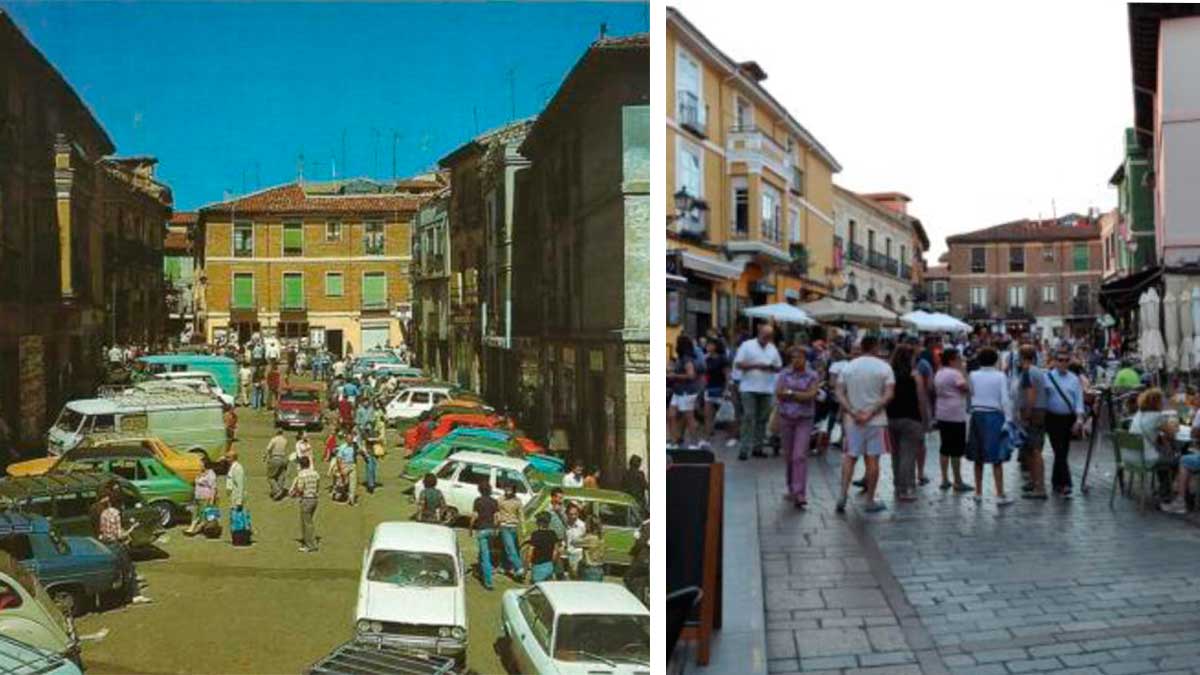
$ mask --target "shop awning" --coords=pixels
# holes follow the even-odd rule
[[[1114,280],[1100,286],[1099,297],[1100,302],[1110,314],[1117,315],[1129,312],[1137,308],[1140,295],[1151,285],[1157,285],[1163,273],[1163,269],[1157,265]]]
[[[744,269],[744,263],[732,263],[716,258],[699,255],[687,250],[679,251],[684,268],[705,276],[721,279],[739,279]]]

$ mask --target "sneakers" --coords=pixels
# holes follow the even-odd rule
[[[700,441],[697,445],[697,449],[704,450],[710,450],[711,446],[710,442],[706,439]]]
[[[836,509],[835,509],[837,513],[843,513],[845,512],[847,497],[843,494],[838,500],[836,504]]]
[[[1186,503],[1182,500],[1177,499],[1160,505],[1160,510],[1166,513],[1177,514],[1181,515],[1187,513]]]
[[[1014,501],[1012,498],[1006,495],[1002,495],[997,498],[996,505],[999,507],[1004,507],[1012,505]]]
[[[856,487],[862,488],[866,488],[866,482],[864,477],[863,479],[859,479],[852,481],[852,485]]]
[[[1024,492],[1021,496],[1025,499],[1030,499],[1045,500],[1049,498],[1047,494],[1044,490],[1039,492],[1032,492],[1034,491]]]
[[[939,485],[939,489],[943,491],[949,490],[953,484],[948,481],[944,481]]]
[[[971,492],[974,488],[972,485],[964,483],[961,483],[954,485],[954,492],[959,493]]]
[[[982,502],[983,498],[981,494],[973,494],[972,497],[973,499],[977,504]]]
[[[730,438],[726,442],[726,448],[735,448],[738,444],[738,440]]]
[[[882,502],[878,500],[874,500],[864,507],[864,511],[868,513],[874,513],[886,510],[886,505]]]
[[[927,485],[932,481],[927,477],[922,476],[918,480],[918,484],[922,486]]]

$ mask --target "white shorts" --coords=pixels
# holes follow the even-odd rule
[[[671,400],[670,405],[681,412],[690,412],[695,411],[698,394],[673,394]]]
[[[879,456],[889,451],[887,427],[879,426],[865,426],[852,422],[844,426],[844,447],[849,456],[853,457],[868,456]]]

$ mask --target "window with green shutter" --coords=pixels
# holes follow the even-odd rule
[[[342,272],[332,272],[326,273],[325,280],[325,295],[328,297],[342,297],[344,293],[344,278]]]
[[[1074,267],[1074,271],[1087,271],[1089,268],[1089,253],[1087,243],[1075,244],[1073,249]]]
[[[301,273],[285,273],[283,276],[283,309],[300,309],[304,307],[303,281],[303,277]]]
[[[252,273],[235,273],[233,280],[233,302],[232,307],[239,309],[249,309],[254,308],[255,304],[254,299],[254,277]]]
[[[303,254],[303,228],[302,223],[285,223],[283,226],[283,254],[287,256],[298,256]]]
[[[362,307],[365,309],[385,309],[387,301],[386,286],[386,273],[367,273],[363,275]]]

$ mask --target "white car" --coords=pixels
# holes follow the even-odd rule
[[[436,386],[432,387],[421,386],[407,388],[399,392],[385,407],[385,416],[389,423],[404,420],[415,419],[438,404],[451,398],[450,392],[451,388],[447,386]]]
[[[443,494],[447,509],[447,522],[453,523],[459,516],[469,516],[473,512],[475,500],[480,496],[479,486],[482,482],[492,486],[492,496],[498,499],[503,493],[503,486],[512,483],[516,488],[516,495],[526,506],[544,487],[538,474],[529,462],[523,459],[478,452],[464,451],[455,453],[437,466],[433,471],[438,479],[437,487]]]
[[[212,373],[201,371],[177,371],[160,373],[153,376],[157,379],[182,384],[195,391],[215,395],[227,405],[235,405],[234,396],[224,391]]]
[[[616,675],[648,675],[650,671],[650,611],[622,585],[598,582],[541,582],[528,589],[513,589],[505,592],[502,599],[501,622],[502,637],[507,644],[517,672],[544,675],[582,675],[601,672]]]
[[[455,532],[451,528],[440,525],[410,522],[384,522],[377,526],[364,554],[355,615],[355,630],[359,639],[377,640],[388,645],[454,658],[460,665],[465,663],[468,641],[468,622],[465,597],[466,569]]]

